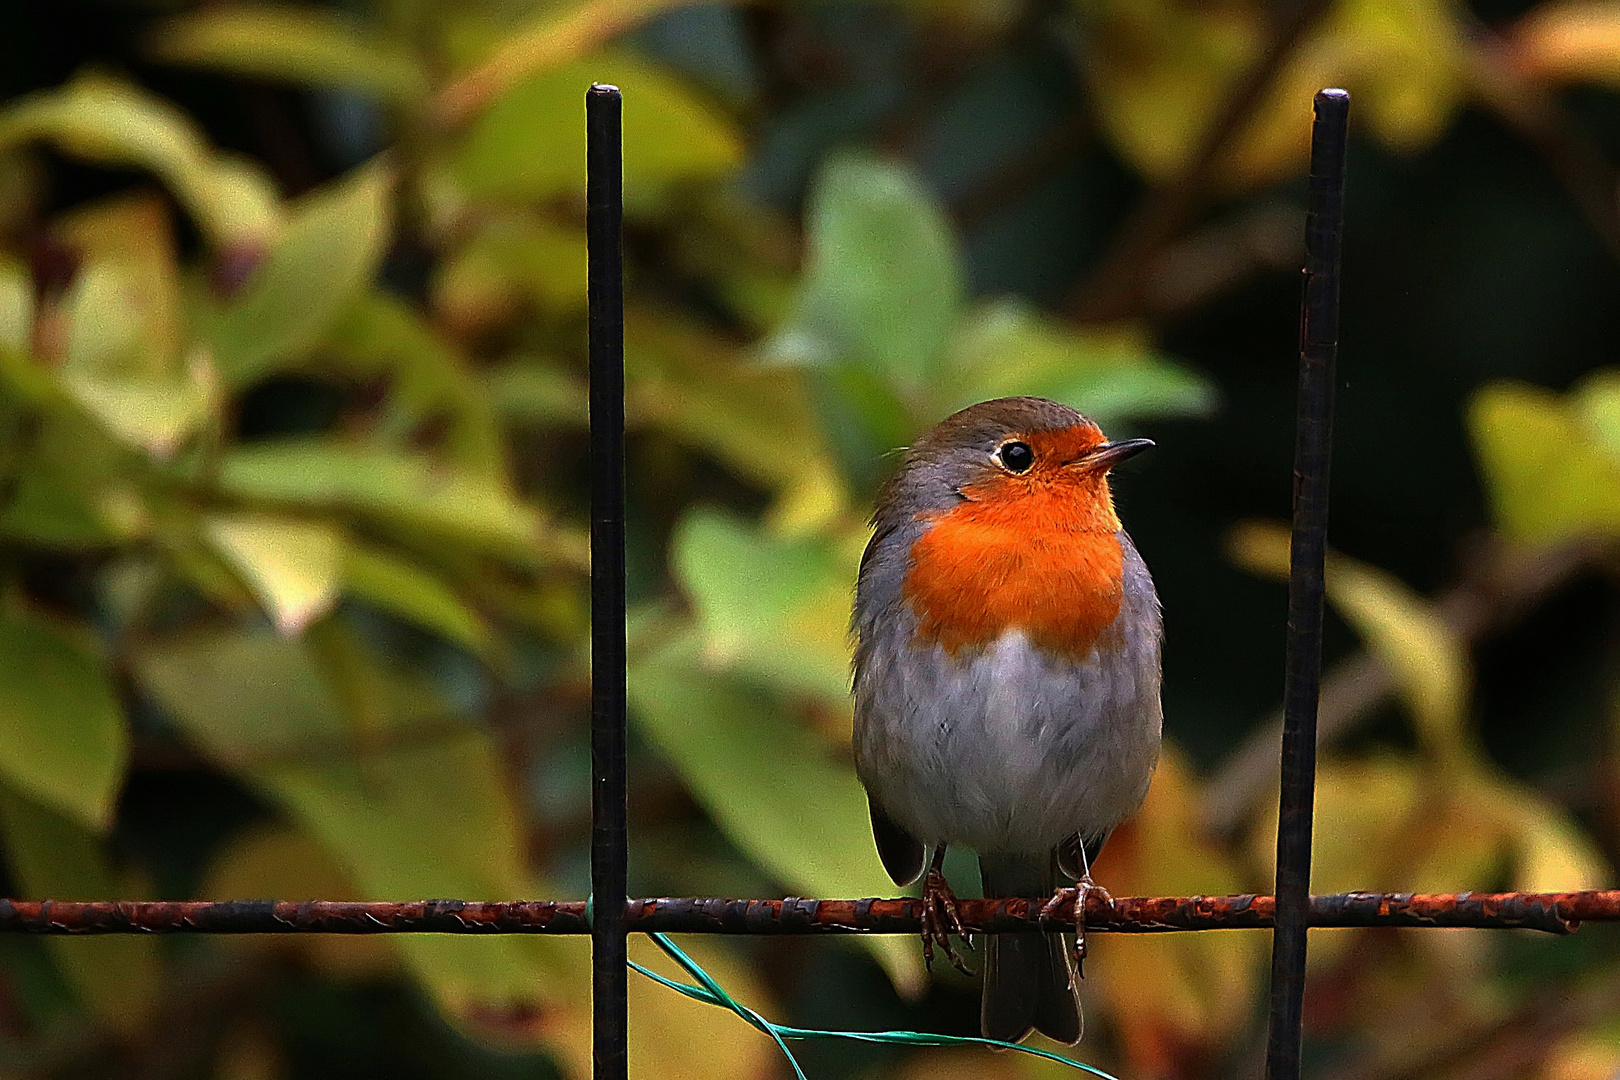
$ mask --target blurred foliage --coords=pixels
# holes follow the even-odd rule
[[[1612,885],[1620,844],[1620,353],[1620,213],[1607,160],[1620,153],[1620,4],[1348,0],[1317,6],[1291,39],[1271,4],[1121,0],[694,6],[648,0],[93,5],[88,1],[21,12],[7,36],[0,173],[0,846],[9,896],[514,899],[588,891],[583,89],[598,80],[626,90],[633,893],[855,896],[888,894],[849,757],[848,612],[869,503],[899,449],[952,410],[994,395],[1048,395],[1161,447],[1117,478],[1121,512],[1157,575],[1168,618],[1166,757],[1144,811],[1112,838],[1097,875],[1117,895],[1268,890],[1275,796],[1233,785],[1242,737],[1278,696],[1299,220],[1311,91],[1340,82],[1356,97],[1336,502],[1329,652],[1361,672],[1348,722],[1324,731],[1315,887],[1451,890]],[[0,942],[0,1072],[7,1076],[586,1076],[589,978],[583,941],[418,938],[161,941],[137,938]],[[1611,1078],[1620,1070],[1620,948],[1593,928],[1558,944],[1443,933],[1326,933],[1314,939],[1309,1051],[1319,1075]],[[1237,933],[1098,939],[1088,971],[1085,1058],[1130,1078],[1249,1075],[1264,991],[1265,938]],[[694,952],[736,996],[802,1026],[976,1029],[976,987],[948,972],[926,976],[913,940],[707,941]],[[658,1077],[780,1075],[770,1043],[741,1024],[638,979],[631,988],[633,1070]],[[814,1046],[803,1057],[817,1077],[1033,1076],[1048,1066],[1000,1054]],[[1097,280],[1127,281],[1122,309],[1090,321],[1085,297]],[[953,852],[952,876],[971,893],[972,861]]]

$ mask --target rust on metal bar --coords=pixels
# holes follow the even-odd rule
[[[584,901],[470,902],[450,899],[409,902],[259,901],[102,901],[92,902],[0,900],[0,932],[59,934],[154,933],[276,934],[288,933],[514,933],[587,934],[590,929]],[[1308,925],[1325,928],[1406,927],[1528,929],[1563,934],[1585,921],[1620,921],[1620,890],[1586,892],[1420,894],[1359,892],[1311,897]],[[769,934],[844,933],[917,934],[920,929],[921,901],[913,898],[842,900],[784,899],[663,898],[629,900],[626,907],[626,928],[636,932]],[[1089,932],[1157,932],[1272,928],[1275,898],[1265,895],[1117,898],[1111,903],[1093,893],[1086,903],[1085,920]],[[1002,933],[1071,927],[1071,916],[1038,917],[1046,898],[958,901],[963,925],[976,932]]]

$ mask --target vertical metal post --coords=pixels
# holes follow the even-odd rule
[[[1321,637],[1335,370],[1338,343],[1343,199],[1349,96],[1343,89],[1326,89],[1316,93],[1308,192],[1305,271],[1298,384],[1289,606],[1276,875],[1276,914],[1271,972],[1270,1019],[1266,1075],[1271,1080],[1299,1080],[1314,796],[1317,712],[1321,674]]]
[[[622,97],[617,87],[596,84],[587,91],[587,189],[592,628],[592,861],[593,1075],[596,1080],[624,1080],[627,1076],[627,944],[624,917],[627,890],[626,735],[627,659],[626,655],[622,193]]]

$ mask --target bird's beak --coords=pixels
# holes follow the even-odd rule
[[[1152,440],[1143,438],[1105,442],[1072,464],[1088,471],[1105,472],[1120,463],[1156,445]]]

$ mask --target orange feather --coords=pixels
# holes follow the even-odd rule
[[[943,646],[951,654],[988,645],[1010,629],[1021,629],[1034,645],[1049,652],[1083,660],[1116,619],[1121,605],[1123,555],[1117,533],[1119,527],[1105,473],[1067,465],[1103,441],[1101,433],[1090,425],[1026,436],[1036,453],[1036,463],[1025,475],[997,474],[962,491],[966,501],[934,517],[932,526],[914,543],[903,591],[918,619],[917,637]]]

